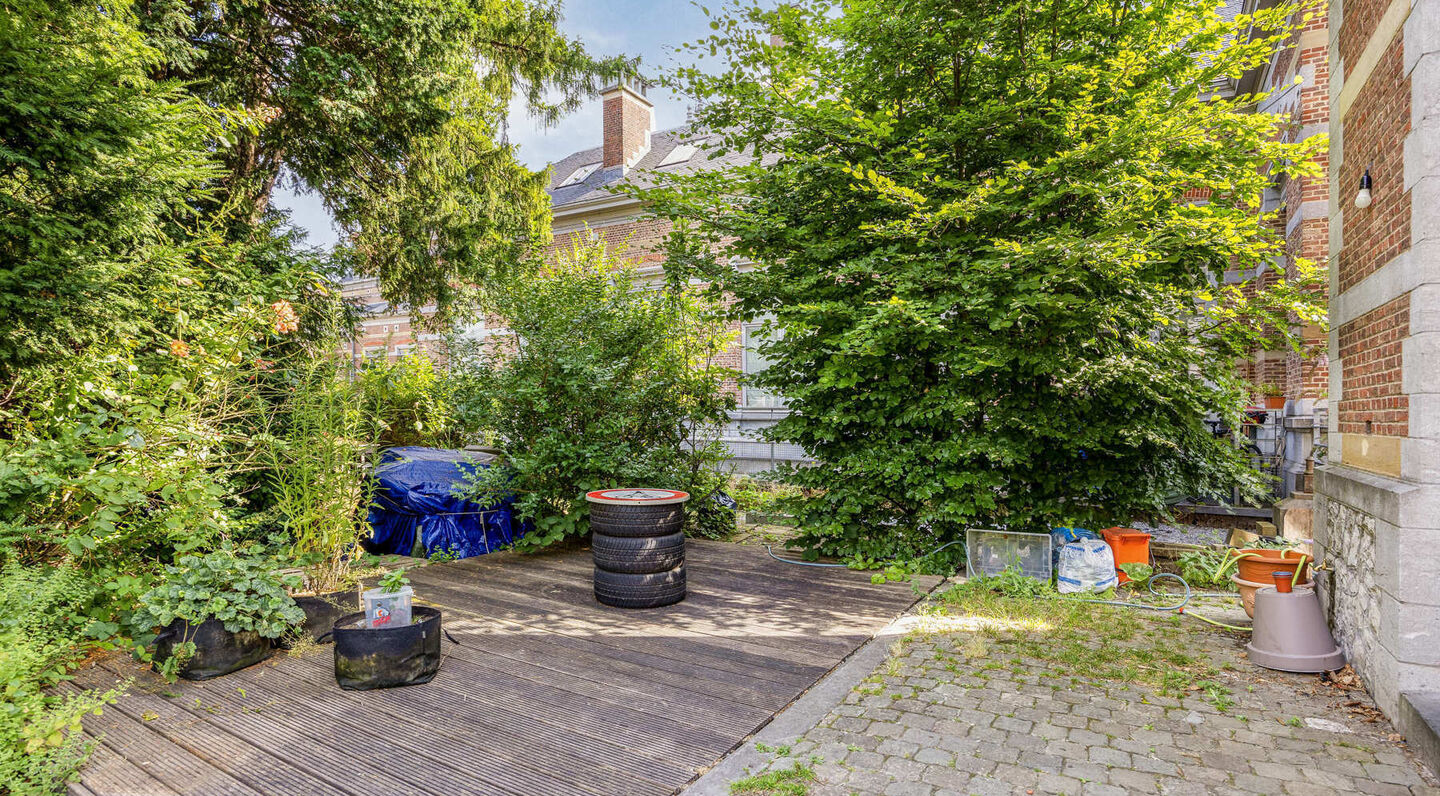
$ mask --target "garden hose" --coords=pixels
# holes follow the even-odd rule
[[[1171,573],[1155,573],[1146,582],[1151,595],[1159,597],[1166,594],[1155,589],[1155,581],[1159,579],[1170,579],[1178,582],[1184,587],[1184,593],[1179,602],[1172,605],[1151,605],[1120,600],[1104,600],[1087,598],[1067,597],[1061,598],[1069,601],[1110,605],[1159,611],[1174,611],[1179,614],[1192,617],[1216,626],[1237,631],[1250,632],[1251,628],[1227,624],[1195,613],[1187,613],[1184,608],[1194,596],[1234,596],[1221,593],[1194,593],[1185,579],[1179,575]]]

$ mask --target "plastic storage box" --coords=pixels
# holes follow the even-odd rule
[[[364,606],[365,626],[370,629],[397,627],[403,627],[411,625],[413,588],[405,585],[399,591],[387,592],[378,587],[365,591],[362,595]]]
[[[1013,568],[1029,578],[1050,582],[1052,572],[1051,536],[1047,533],[1029,533],[982,529],[969,529],[966,536],[967,554],[967,577],[996,575]]]

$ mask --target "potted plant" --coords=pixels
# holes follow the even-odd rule
[[[384,627],[399,627],[411,624],[413,591],[405,574],[406,570],[402,567],[387,574],[380,579],[377,587],[365,591],[362,596],[366,626],[372,629]]]
[[[290,542],[290,555],[304,576],[292,596],[305,614],[304,632],[317,641],[325,636],[338,618],[357,609],[358,582],[351,568],[360,553],[360,541],[370,533],[366,512],[374,490],[370,467],[381,429],[364,410],[364,399],[354,382],[341,376],[341,365],[333,354],[312,351],[287,370],[286,388],[268,417],[268,433],[261,435],[262,455],[267,463],[274,506]]]
[[[427,683],[437,674],[440,665],[441,611],[428,607],[411,607],[413,592],[403,568],[386,574],[376,587],[364,592],[365,611],[345,616],[335,623],[333,631],[336,682],[343,690],[365,690]]]
[[[1268,410],[1282,410],[1285,408],[1286,400],[1281,389],[1276,385],[1272,383],[1268,383],[1261,386],[1261,390],[1264,397],[1264,407]]]
[[[228,546],[210,553],[179,556],[165,571],[165,579],[141,596],[134,622],[139,628],[161,628],[155,639],[155,668],[163,674],[197,680],[208,679],[242,669],[270,657],[274,642],[304,620],[304,613],[286,593],[286,584],[275,573],[275,557],[236,550]]]

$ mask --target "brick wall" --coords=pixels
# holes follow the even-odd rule
[[[1357,284],[1410,246],[1411,201],[1404,184],[1404,138],[1410,131],[1411,105],[1410,77],[1403,73],[1403,51],[1397,39],[1379,61],[1364,90],[1359,93],[1344,122],[1344,157],[1339,176],[1340,200],[1347,205],[1343,218],[1343,247],[1338,256],[1338,286],[1342,292]],[[1374,178],[1372,206],[1363,211],[1353,208],[1352,200],[1368,165]]]
[[[1338,36],[1338,53],[1345,66],[1344,76],[1348,79],[1367,43],[1376,28],[1379,21],[1390,4],[1390,0],[1344,0],[1344,21]]]
[[[652,110],[646,105],[632,97],[624,89],[605,96],[602,107],[603,133],[602,167],[607,168],[628,164],[648,144],[648,133],[652,127]]]
[[[1408,398],[1402,391],[1402,369],[1401,344],[1409,336],[1410,298],[1407,294],[1345,324],[1339,330],[1339,353],[1342,363],[1342,398],[1338,407],[1339,432],[1343,433],[1403,437],[1408,434],[1409,411]]]

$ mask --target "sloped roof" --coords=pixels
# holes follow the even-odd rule
[[[599,199],[613,197],[618,186],[650,187],[658,183],[657,174],[677,174],[724,168],[746,162],[750,157],[742,153],[721,153],[718,148],[707,148],[704,144],[709,135],[688,125],[651,133],[649,150],[630,168],[623,170],[617,167],[597,169],[581,182],[560,187],[576,170],[585,166],[602,162],[602,146],[576,152],[553,164],[552,181],[547,189],[553,208],[557,209]],[[687,144],[698,147],[689,160],[662,166],[662,162],[678,147]]]

